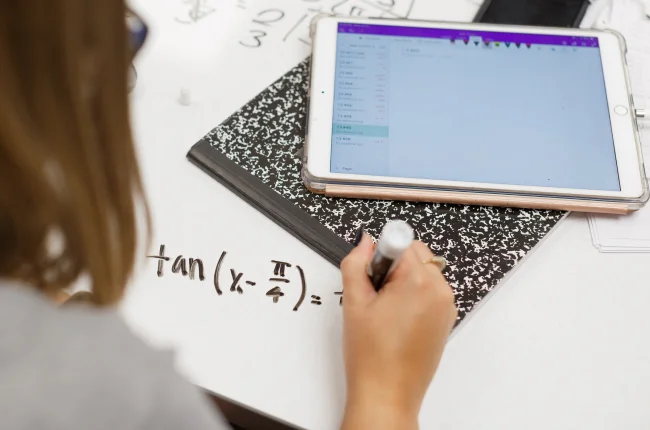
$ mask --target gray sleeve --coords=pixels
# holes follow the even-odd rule
[[[133,430],[225,430],[229,428],[217,408],[203,392],[176,372],[172,353],[153,349],[134,334],[113,309],[100,310],[83,306],[55,307],[38,293],[28,288],[5,286],[0,283],[0,429]]]
[[[178,430],[182,429],[203,430],[230,430],[231,428],[222,417],[217,407],[210,402],[207,396],[197,387],[188,382],[172,369],[161,376],[150,413],[145,424],[141,428],[149,430]]]

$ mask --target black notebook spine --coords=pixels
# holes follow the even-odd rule
[[[211,147],[207,141],[201,140],[193,146],[187,154],[187,158],[193,163],[283,228],[315,251],[331,263],[338,267],[341,261],[352,249],[351,245],[321,224],[314,218],[287,200],[267,185],[231,160],[227,156]]]

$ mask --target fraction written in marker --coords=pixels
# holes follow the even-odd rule
[[[311,1],[303,1],[304,9],[293,7],[286,10],[280,7],[259,9],[251,15],[250,25],[240,39],[238,44],[250,48],[259,48],[269,43],[282,42],[297,42],[307,45],[311,45],[310,28],[313,19],[320,14],[334,15],[338,16],[407,19],[413,7],[415,0],[315,0]],[[246,0],[238,0],[237,8],[248,10]]]
[[[295,312],[299,310],[307,297],[307,283],[305,273],[301,266],[286,261],[276,260],[270,260],[273,266],[272,274],[269,278],[272,287],[266,291],[265,295],[272,298],[272,303],[279,303],[281,298],[296,294],[297,298],[292,308]],[[170,274],[186,277],[190,280],[201,282],[205,281],[204,266],[203,260],[195,257],[186,257],[182,254],[171,257],[167,254],[168,250],[163,243],[159,248],[158,255],[148,255],[148,258],[157,260],[157,276],[163,278],[169,269]],[[212,283],[217,296],[222,296],[224,291],[243,295],[248,291],[261,293],[262,291],[251,288],[257,285],[256,281],[248,279],[244,272],[233,268],[229,268],[229,279],[222,279],[226,276],[222,272],[228,255],[228,251],[222,251],[215,266]],[[322,296],[310,293],[310,303],[319,306],[323,304]],[[342,296],[342,291],[333,294]],[[342,297],[338,301],[342,304]]]

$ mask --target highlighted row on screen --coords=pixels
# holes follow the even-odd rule
[[[363,125],[345,124],[333,123],[333,134],[346,135],[362,136],[373,137],[389,137],[389,127],[385,126]]]

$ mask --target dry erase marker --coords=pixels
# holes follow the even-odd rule
[[[404,221],[389,221],[383,228],[379,241],[374,251],[372,259],[367,268],[367,272],[373,285],[376,290],[380,290],[383,286],[388,276],[398,264],[403,254],[413,241],[414,237],[413,229]]]

